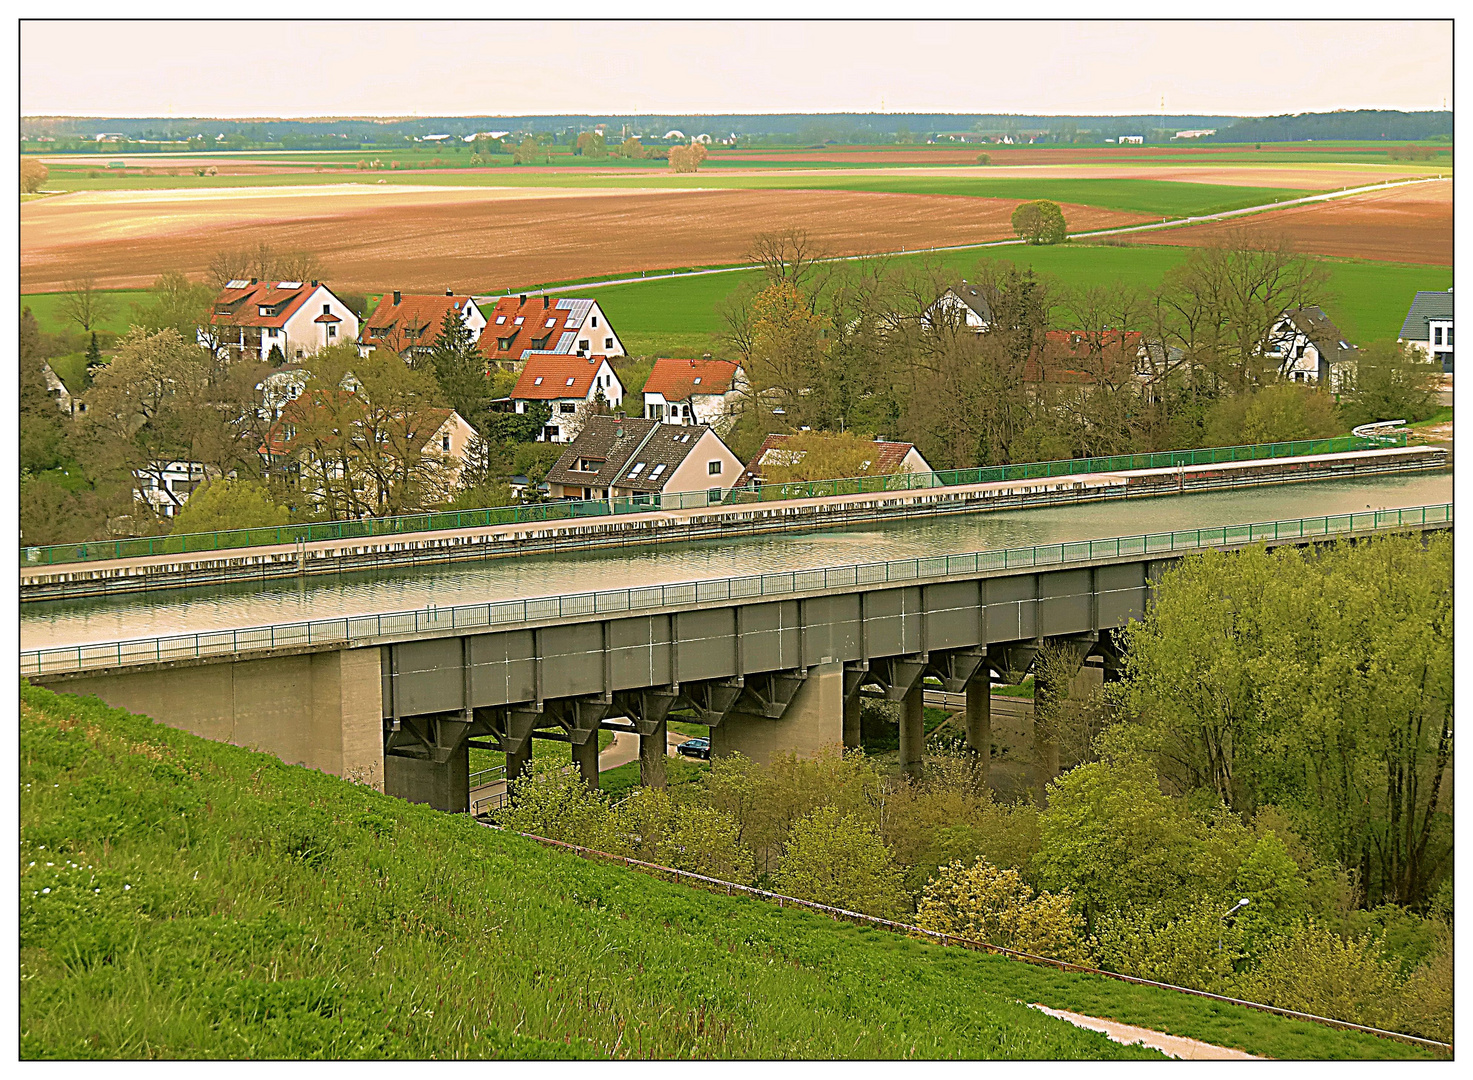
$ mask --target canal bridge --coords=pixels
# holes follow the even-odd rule
[[[859,696],[864,687],[900,704],[901,767],[915,773],[922,762],[924,680],[966,697],[966,737],[985,771],[990,744],[990,689],[993,678],[1017,679],[1048,645],[1078,665],[1094,655],[1110,674],[1118,667],[1117,631],[1145,612],[1152,585],[1171,564],[1190,554],[1252,545],[1310,544],[1381,533],[1451,529],[1452,505],[1427,506],[852,565],[27,651],[21,655],[21,673],[60,691],[96,694],[109,703],[212,738],[248,745],[445,810],[467,810],[470,748],[502,751],[512,780],[527,767],[534,738],[564,741],[585,780],[597,784],[597,733],[601,728],[638,734],[643,782],[663,784],[667,720],[676,713],[710,727],[716,755],[741,752],[757,760],[859,743]],[[1042,742],[1036,754],[1056,771],[1057,748]]]

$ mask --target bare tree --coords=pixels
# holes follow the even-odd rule
[[[76,325],[85,333],[89,333],[112,312],[114,307],[113,298],[99,290],[94,277],[89,275],[66,282],[59,304],[61,312],[65,320]]]
[[[745,257],[762,267],[770,283],[786,281],[800,285],[812,267],[826,256],[817,242],[810,237],[806,230],[793,226],[780,230],[755,234]]]

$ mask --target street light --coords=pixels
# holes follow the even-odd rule
[[[1250,898],[1241,898],[1229,911],[1220,916],[1218,947],[1219,954],[1222,950],[1222,927],[1229,919],[1233,917],[1242,909],[1250,904]]]

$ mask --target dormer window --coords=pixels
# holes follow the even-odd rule
[[[545,324],[545,328],[550,329],[556,326],[557,319],[548,319]]]
[[[566,381],[565,385],[569,387],[573,386],[575,382],[575,377],[568,377]]]
[[[534,386],[540,386],[543,381],[543,377],[539,376],[534,378],[533,383]]]

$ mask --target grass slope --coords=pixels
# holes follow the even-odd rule
[[[75,326],[66,320],[61,309],[63,293],[32,293],[21,295],[21,307],[29,307],[41,330],[47,333],[79,333]],[[147,290],[104,290],[110,307],[94,328],[100,332],[109,332],[120,335],[126,334],[133,316],[132,303],[145,303],[149,294]]]
[[[1092,977],[1070,975],[840,924],[809,913],[690,889],[606,864],[588,862],[260,754],[191,736],[82,698],[22,686],[20,716],[20,1047],[24,1058],[535,1057],[1148,1058],[1153,1052],[1119,1046],[1024,1007],[1034,1001],[1168,1030],[1283,1058],[1409,1056],[1409,1047]]]

